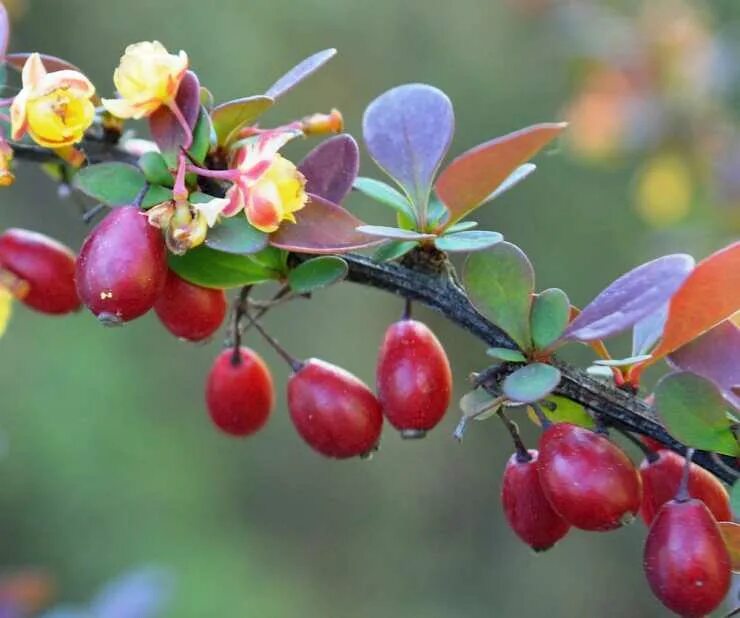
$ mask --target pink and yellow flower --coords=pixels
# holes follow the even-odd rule
[[[281,156],[278,152],[280,148],[292,139],[302,134],[300,130],[295,129],[267,131],[245,141],[244,145],[238,149],[234,159],[235,168],[240,172],[225,196],[229,201],[222,214],[227,217],[233,216],[243,210],[250,224],[262,231],[268,233],[275,232],[283,221],[295,222],[294,213],[304,207],[308,199],[305,190],[305,179],[292,162]]]
[[[35,53],[29,56],[24,65],[22,72],[22,89],[11,104],[11,131],[13,139],[17,140],[27,133],[37,143],[43,147],[57,149],[72,145],[82,140],[85,132],[94,120],[95,110],[91,99],[95,93],[95,89],[91,82],[80,72],[73,70],[63,70],[47,73],[39,54]]]
[[[171,105],[175,98],[181,82],[188,68],[188,56],[183,50],[176,55],[170,53],[159,41],[135,43],[127,47],[114,74],[114,83],[121,98],[115,99],[103,99],[102,103],[107,110],[116,117],[139,119],[150,115],[163,105]]]

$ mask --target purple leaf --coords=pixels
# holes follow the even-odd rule
[[[727,399],[736,407],[740,408],[740,394],[734,392],[733,387],[740,383],[740,329],[730,321],[725,321],[670,355],[667,359],[670,365],[679,370],[689,371],[711,380],[720,388]]]
[[[623,275],[604,290],[574,319],[564,333],[563,338],[590,341],[614,335],[632,326],[639,321],[657,310],[676,292],[694,267],[694,261],[691,256],[684,254],[675,254],[662,257],[642,265]]]
[[[342,253],[376,245],[382,243],[384,239],[359,232],[355,229],[364,223],[342,207],[318,196],[309,194],[310,201],[304,208],[295,213],[296,223],[284,223],[279,230],[270,236],[270,244],[281,249],[305,253],[318,254]]]
[[[419,210],[425,209],[434,176],[448,149],[454,130],[454,115],[452,105],[448,97],[439,89],[423,84],[407,84],[389,90],[370,103],[365,112],[363,120],[363,134],[368,151],[377,164],[400,184]]]
[[[306,178],[306,191],[324,198],[329,201],[338,204],[342,201],[351,190],[359,169],[359,151],[356,141],[349,135],[343,134],[332,137],[320,144],[308,153],[299,166],[299,170]]]
[[[265,94],[272,99],[276,99],[285,94],[295,86],[320,68],[332,58],[337,53],[335,49],[331,48],[316,53],[300,62],[281,77],[267,90]]]
[[[185,143],[186,137],[185,132],[175,116],[167,106],[160,106],[149,118],[150,131],[154,140],[162,151],[169,151],[176,150]],[[197,76],[191,71],[187,71],[181,82],[175,101],[191,130],[195,127],[200,109],[200,85]]]
[[[0,3],[0,59],[4,58],[7,51],[10,33],[10,25],[7,11],[1,1]]]

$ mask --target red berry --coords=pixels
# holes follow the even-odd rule
[[[169,271],[167,277],[164,289],[154,305],[155,312],[163,324],[171,333],[177,337],[191,341],[201,341],[208,338],[216,332],[223,322],[227,309],[226,295],[223,290],[205,288],[188,282],[176,275],[173,271]]]
[[[642,462],[640,469],[643,485],[643,499],[640,512],[646,524],[650,525],[663,504],[674,498],[678,490],[686,459],[676,453],[667,449],[662,449],[656,452],[657,459],[651,463],[647,458]],[[704,502],[717,521],[732,521],[728,492],[720,481],[713,475],[693,462],[690,467],[688,486],[690,496]]]
[[[288,380],[287,391],[288,404],[292,420],[301,437],[314,449],[327,457],[346,458],[368,454],[377,446],[382,427],[382,416],[380,404],[368,386],[352,374],[334,365],[318,359],[310,359]]]
[[[695,498],[684,501],[672,500],[663,505],[649,529],[644,551],[644,568],[647,579],[654,594],[667,607],[674,612],[687,618],[699,618],[710,613],[721,604],[729,589],[731,577],[730,557],[714,519],[704,503]]]
[[[380,351],[377,366],[377,380],[378,396],[386,417],[394,427],[401,431],[403,437],[422,437],[442,419],[450,403],[452,387],[452,377],[448,359],[442,346],[430,329],[423,323],[408,318],[392,324],[386,332]]]
[[[543,432],[540,442],[539,473],[544,492],[554,509],[573,526],[586,530],[603,531],[615,529],[632,520],[639,510],[642,494],[640,475],[628,456],[605,436],[569,423],[559,423],[550,426]]]
[[[236,436],[247,436],[256,432],[264,425],[268,418],[274,403],[274,391],[272,378],[268,368],[261,357],[251,349],[241,347],[235,364],[233,349],[227,349],[220,353],[215,360],[207,379],[206,390],[206,401],[210,416],[215,425],[226,433]]]
[[[503,478],[501,496],[504,513],[509,524],[520,539],[537,551],[543,551],[551,547],[568,532],[570,525],[555,512],[546,497],[540,484],[537,461],[538,451],[529,449],[528,453],[533,458],[525,462],[516,452],[508,461]]]
[[[42,234],[22,229],[13,228],[5,231],[0,237],[0,269],[5,270],[21,280],[20,284],[27,288],[27,293],[18,296],[26,305],[40,312],[51,314],[62,314],[78,310],[80,303],[74,284],[75,254],[64,245]]]
[[[129,321],[143,315],[152,308],[163,288],[167,274],[165,245],[160,232],[149,224],[145,216],[134,205],[113,209],[92,232],[84,242],[77,261],[76,276],[77,289],[80,297],[90,310],[103,322],[113,324]]]

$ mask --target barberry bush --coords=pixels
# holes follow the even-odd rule
[[[431,84],[411,83],[391,88],[368,103],[357,138],[345,133],[342,112],[307,110],[304,116],[277,126],[264,125],[259,117],[335,56],[334,49],[320,51],[297,64],[264,91],[217,102],[185,51],[174,53],[155,40],[133,43],[124,50],[110,84],[93,84],[80,67],[40,51],[16,52],[9,45],[9,22],[0,4],[0,52],[8,85],[19,76],[19,91],[0,101],[0,182],[8,192],[25,164],[36,164],[88,206],[82,217],[92,226],[82,245],[74,250],[37,231],[13,228],[0,232],[0,331],[12,328],[11,309],[18,302],[48,317],[89,310],[91,326],[123,326],[152,311],[174,337],[197,343],[225,333],[226,344],[206,376],[186,376],[204,382],[203,409],[224,439],[247,438],[246,449],[275,412],[276,388],[284,391],[291,422],[308,449],[330,459],[383,457],[378,448],[393,430],[408,440],[426,437],[452,409],[453,384],[468,384],[454,437],[461,441],[472,420],[498,419],[512,439],[512,454],[501,479],[501,506],[513,532],[535,551],[549,550],[573,530],[612,532],[639,517],[648,525],[642,566],[654,595],[676,615],[700,617],[717,609],[728,593],[732,570],[740,567],[740,527],[733,522],[732,507],[740,508],[740,485],[729,489],[739,474],[738,413],[740,402],[740,241],[719,248],[699,262],[685,252],[658,256],[615,279],[581,309],[572,304],[565,289],[538,287],[532,262],[522,248],[495,230],[482,230],[471,217],[537,171],[531,160],[568,131],[566,123],[542,121],[449,155],[456,117],[449,96]],[[371,385],[327,359],[298,357],[261,319],[284,304],[310,299],[320,304],[322,289],[348,281],[398,295],[400,319],[389,325],[378,346],[375,382]],[[491,360],[469,377],[451,367],[443,343],[413,311],[424,304],[475,336]],[[269,363],[244,343],[249,330],[265,339],[292,371],[285,385],[274,381]],[[353,191],[394,214],[396,225],[361,220],[343,204]],[[569,345],[588,347],[592,361],[578,368],[560,358]],[[288,142],[305,139],[316,143],[300,162],[283,154]],[[615,359],[609,347],[614,337],[631,332],[631,354]],[[526,445],[517,426],[531,421],[542,429],[537,444]],[[359,176],[360,147],[361,143],[378,170],[373,177]],[[645,387],[643,373],[658,363],[662,373],[655,386]],[[636,464],[620,446],[626,438],[645,454]]]

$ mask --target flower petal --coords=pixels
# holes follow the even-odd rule
[[[258,188],[249,192],[245,209],[247,218],[252,225],[259,230],[268,233],[275,232],[278,228],[282,219],[282,210],[280,204],[280,197],[279,192],[274,183],[270,182],[260,183]]]
[[[5,288],[0,286],[0,338],[5,332],[12,313],[12,305],[13,295]]]
[[[202,203],[190,203],[193,209],[203,215],[207,223],[208,227],[213,227],[217,222],[219,217],[231,203],[230,199],[224,198],[213,198],[212,200]]]
[[[43,64],[41,57],[38,53],[32,53],[27,59],[22,70],[22,79],[23,89],[35,89],[42,79],[46,76],[47,72]]]

